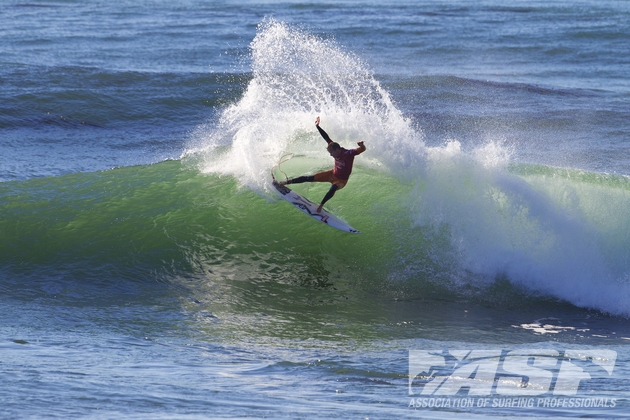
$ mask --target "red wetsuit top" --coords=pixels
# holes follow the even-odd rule
[[[348,150],[344,148],[341,148],[342,152],[338,158],[335,158],[335,163],[333,171],[333,175],[337,178],[343,180],[348,180],[351,173],[353,165],[354,158],[357,154],[358,149]]]
[[[335,158],[335,163],[333,171],[333,176],[341,180],[348,180],[351,173],[353,165],[354,157],[359,154],[365,149],[358,148],[349,150],[341,147],[342,153],[338,158]],[[326,132],[318,125],[316,125],[319,132],[329,145],[332,141]]]

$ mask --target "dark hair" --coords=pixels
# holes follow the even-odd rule
[[[336,142],[330,142],[327,147],[327,150],[330,151],[339,149],[342,147]]]

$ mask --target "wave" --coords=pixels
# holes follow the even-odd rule
[[[630,316],[629,216],[630,184],[628,177],[512,162],[512,151],[499,142],[487,142],[465,151],[456,138],[440,146],[427,146],[421,129],[406,118],[360,59],[333,43],[270,18],[262,23],[252,45],[253,73],[241,98],[221,110],[218,120],[198,127],[191,135],[188,151],[178,160],[90,173],[0,183],[0,267],[5,274],[4,289],[19,290],[23,278],[44,277],[94,284],[124,280],[129,284],[153,284],[157,279],[180,286],[190,279],[219,283],[222,279],[279,283],[297,283],[319,288],[343,285],[345,290],[365,290],[398,299],[469,299],[500,305],[520,305],[526,298],[547,300],[551,297],[616,315]],[[277,198],[270,186],[270,171],[287,152],[297,156],[282,166],[291,177],[331,165],[312,122],[317,114],[332,137],[346,147],[363,138],[369,151],[358,157],[351,182],[329,202],[328,208],[362,231],[362,235],[347,235],[313,221]],[[301,184],[297,191],[315,199],[324,195],[326,186]]]
[[[193,137],[189,152],[196,157],[201,172],[232,176],[246,189],[264,195],[269,193],[269,170],[284,154],[293,153],[310,160],[310,164],[296,164],[290,169],[293,176],[326,166],[321,142],[312,125],[315,115],[321,115],[323,125],[334,139],[347,146],[359,139],[365,140],[369,152],[356,159],[358,165],[373,174],[371,184],[361,186],[371,192],[354,193],[343,191],[346,195],[389,196],[398,220],[409,220],[393,228],[396,241],[382,246],[392,248],[386,270],[389,282],[407,282],[419,275],[425,281],[449,284],[448,289],[458,294],[471,288],[482,290],[502,277],[526,290],[567,300],[575,304],[620,314],[629,314],[628,300],[630,267],[625,256],[630,239],[627,233],[628,178],[545,167],[537,172],[511,161],[513,151],[497,141],[487,141],[465,152],[457,139],[451,139],[443,145],[432,147],[425,143],[422,129],[404,116],[361,59],[335,43],[273,19],[265,19],[251,45],[253,77],[240,99],[224,111],[216,124],[200,127]],[[381,186],[383,178],[392,177],[409,192],[403,197],[386,195]],[[374,212],[378,205],[368,198],[365,211]],[[355,174],[349,189],[357,190]],[[594,183],[584,181],[591,178],[599,180]]]
[[[627,228],[630,182],[627,178],[544,166],[514,165],[501,169],[484,167],[454,147],[431,159],[423,178],[408,183],[364,166],[358,167],[349,186],[331,201],[330,208],[363,231],[362,236],[346,235],[306,217],[284,202],[239,186],[236,177],[200,174],[191,160],[162,162],[158,164],[0,184],[0,229],[3,238],[0,254],[5,289],[9,278],[15,278],[13,293],[24,288],[26,278],[47,278],[76,284],[120,288],[120,281],[145,287],[158,281],[176,286],[187,285],[186,279],[215,282],[225,280],[302,284],[315,287],[339,287],[375,292],[398,299],[459,300],[463,299],[510,306],[521,304],[524,298],[547,299],[551,296],[583,306],[621,315],[628,315],[626,251],[630,241]],[[325,186],[303,186],[300,192],[313,198],[324,194]],[[305,167],[313,163],[313,159],[295,158]]]

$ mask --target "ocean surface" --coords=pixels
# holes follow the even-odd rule
[[[613,0],[549,1],[337,1],[333,2],[158,0],[137,1],[3,0],[0,8],[0,414],[1,418],[397,418],[630,417],[630,2]],[[348,149],[363,139],[368,151],[357,157],[351,181],[325,207],[363,233],[353,236],[312,220],[281,199],[271,185],[271,173],[293,177],[331,168],[332,161],[313,123],[317,115],[332,138]],[[299,184],[293,189],[318,203],[329,188],[321,184]]]

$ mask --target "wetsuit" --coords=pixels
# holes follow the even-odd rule
[[[332,184],[330,189],[322,200],[321,205],[325,204],[330,198],[332,198],[337,190],[343,188],[347,183],[351,173],[354,159],[355,156],[363,152],[365,148],[358,148],[350,150],[340,147],[341,152],[339,156],[335,158],[335,164],[333,169],[328,171],[320,172],[310,176],[302,176],[288,181],[287,184],[293,184],[307,182],[329,182]],[[333,142],[325,131],[318,125],[316,126],[319,132],[329,145]]]

